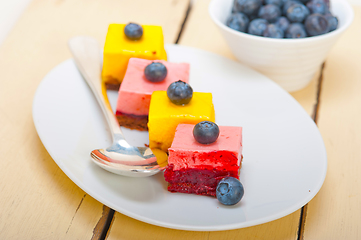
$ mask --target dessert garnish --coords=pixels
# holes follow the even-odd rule
[[[138,40],[142,37],[143,33],[143,29],[141,25],[134,23],[128,23],[124,28],[124,33],[128,39],[133,40]]]
[[[242,198],[244,194],[244,188],[241,182],[237,179],[233,177],[224,177],[218,184],[216,190],[216,196],[220,203],[224,204],[225,205],[234,205],[238,203]]]
[[[193,129],[193,135],[196,141],[202,144],[208,144],[212,143],[216,141],[219,135],[219,128],[217,124],[213,122],[209,121],[202,121],[195,125]]]
[[[164,80],[166,78],[167,74],[167,69],[164,64],[163,64],[159,62],[152,62],[151,64],[147,65],[144,71],[144,72],[146,79],[152,82],[160,82]]]
[[[189,84],[184,82],[180,80],[177,81],[170,84],[167,90],[167,95],[171,102],[177,105],[183,105],[187,104],[191,101],[193,94],[193,90]]]

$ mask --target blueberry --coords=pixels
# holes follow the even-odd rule
[[[330,30],[329,28],[329,30],[330,32],[335,30],[335,28],[336,30],[338,25],[338,21],[337,17],[334,16],[330,14],[326,14],[325,16],[328,22]]]
[[[284,36],[284,31],[276,25],[274,24],[269,24],[265,30],[263,35],[264,37],[277,38],[283,38]]]
[[[234,0],[233,3],[231,11],[231,13],[235,13],[238,12],[236,6],[236,0]]]
[[[325,14],[328,9],[327,5],[326,4],[323,0],[310,0],[306,5],[310,11],[312,13],[316,13]]]
[[[307,34],[304,25],[301,23],[292,23],[286,31],[285,36],[287,38],[303,38],[307,37]]]
[[[299,1],[303,4],[306,5],[308,1],[309,2],[311,0],[297,0]]]
[[[248,32],[250,34],[258,36],[263,36],[263,34],[265,30],[266,29],[268,24],[267,20],[258,18],[251,21],[249,25]]]
[[[328,11],[330,8],[330,1],[328,0],[321,0],[326,4]]]
[[[267,4],[269,5],[262,6],[259,11],[258,14],[259,17],[265,19],[269,22],[272,23],[276,21],[278,17],[282,16],[281,15],[281,11],[279,7],[272,4]]]
[[[195,125],[193,129],[193,135],[196,141],[202,144],[208,144],[212,143],[216,141],[219,135],[219,128],[217,124],[213,122],[207,121],[202,121]]]
[[[291,22],[299,22],[299,23],[303,22],[310,13],[308,9],[305,5],[301,4],[297,3],[299,4],[295,4],[288,8],[286,16],[290,21]]]
[[[282,16],[276,20],[275,24],[285,32],[286,32],[286,31],[288,28],[290,24],[289,20],[286,17]]]
[[[308,16],[305,21],[305,29],[309,36],[315,36],[324,34],[328,32],[329,32],[330,27],[327,20],[325,16],[324,16],[320,14],[316,13]]]
[[[230,15],[230,16],[227,20],[226,25],[231,28],[238,31],[242,32],[246,32],[249,24],[249,20],[247,16],[245,14],[241,13],[234,13]]]
[[[128,38],[132,40],[137,40],[141,38],[143,34],[143,28],[139,24],[133,23],[128,23],[124,28],[124,32],[127,37]]]
[[[283,4],[283,0],[265,0],[265,3],[268,4],[272,4],[277,6],[281,8]]]
[[[294,5],[295,4],[300,3],[299,1],[295,0],[288,0],[284,3],[282,11],[283,16],[284,15],[288,14],[287,13],[288,8]]]
[[[147,65],[144,71],[144,72],[146,79],[152,82],[160,82],[164,80],[167,75],[167,69],[162,63],[158,62],[152,62],[151,64]]]
[[[167,95],[171,102],[177,105],[183,105],[188,103],[191,101],[193,94],[193,90],[190,85],[180,80],[177,81],[170,84],[167,90]]]
[[[235,0],[235,4],[234,2],[235,7],[234,7],[237,12],[241,12],[249,16],[257,13],[262,4],[262,1],[260,0]]]
[[[218,184],[216,190],[216,194],[217,198],[222,204],[227,205],[234,205],[238,203],[242,198],[244,194],[244,188],[241,182],[237,179],[233,177],[224,177]]]

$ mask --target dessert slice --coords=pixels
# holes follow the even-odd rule
[[[181,105],[174,104],[168,97],[166,91],[156,91],[152,94],[150,103],[148,129],[149,129],[149,144],[150,148],[155,148],[160,149],[165,152],[167,152],[173,141],[175,131],[178,124],[183,123],[196,124],[204,120],[215,121],[215,116],[211,93],[194,92],[192,97],[189,103]]]
[[[242,153],[242,127],[219,126],[219,136],[215,142],[208,144],[202,144],[196,141],[193,135],[194,124],[178,124],[172,145],[169,149],[168,166],[164,173],[165,180],[169,183],[168,190],[172,192],[191,193],[202,195],[216,196],[216,190],[218,182],[225,177],[233,177],[239,179],[239,171],[241,167]]]
[[[173,63],[162,60],[154,60],[154,61],[136,58],[130,58],[127,69],[122,83],[120,87],[119,92],[116,109],[116,115],[120,125],[128,128],[140,130],[147,130],[148,117],[151,95],[154,91],[161,90],[166,90],[170,84],[180,79],[183,81],[188,83],[189,75],[189,63]],[[158,82],[153,82],[147,79],[145,72],[145,68],[154,62],[157,63],[162,63],[166,69],[166,77],[162,80]]]
[[[114,89],[118,90],[125,74],[129,59],[133,57],[151,60],[167,60],[166,53],[164,47],[162,28],[160,26],[144,25],[141,26],[142,30],[139,40],[129,36],[127,36],[124,31],[127,24],[110,24],[107,33],[104,47],[103,60],[102,78],[108,89]]]

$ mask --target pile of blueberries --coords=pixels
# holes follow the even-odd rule
[[[336,29],[338,25],[338,19],[331,14],[329,0],[234,0],[231,14],[227,20],[226,25],[231,28],[238,31],[258,36],[274,38],[303,38],[321,35],[332,31]]]

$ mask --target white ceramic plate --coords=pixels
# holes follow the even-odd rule
[[[94,149],[110,146],[111,138],[100,110],[90,90],[79,74],[72,60],[65,61],[51,71],[40,84],[36,93],[33,104],[33,117],[36,129],[44,145],[54,160],[73,182],[97,200],[117,211],[133,218],[152,224],[169,228],[199,231],[211,231],[241,228],[260,224],[277,219],[296,211],[313,198],[322,186],[326,174],[327,162],[325,147],[317,127],[300,105],[286,92],[266,77],[238,63],[215,54],[196,49],[174,45],[166,45],[170,62],[189,62],[191,66],[190,81],[194,91],[213,92],[216,117],[216,122],[220,125],[243,126],[243,165],[240,178],[246,192],[240,203],[231,207],[223,206],[214,198],[210,197],[168,192],[162,173],[148,178],[131,178],[115,175],[100,168],[91,161],[89,153]],[[125,134],[131,143],[142,146],[148,141],[147,133],[127,130]],[[111,102],[114,108],[117,92],[109,92]]]

